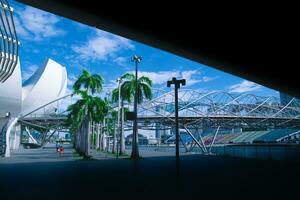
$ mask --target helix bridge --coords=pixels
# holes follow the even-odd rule
[[[179,123],[182,128],[196,128],[200,129],[209,128],[258,128],[262,129],[269,128],[300,128],[300,108],[299,101],[294,98],[285,105],[281,105],[279,98],[272,96],[258,96],[246,93],[238,95],[222,91],[215,91],[203,93],[197,90],[187,89],[181,89],[179,93]],[[162,129],[170,129],[174,124],[174,95],[172,91],[167,91],[160,89],[153,89],[153,96],[152,100],[148,100],[144,99],[143,103],[138,106],[138,117],[139,129],[153,130]],[[79,98],[68,94],[47,104],[46,104],[27,114],[20,117],[19,121],[37,126],[46,127],[51,127],[55,126],[64,129],[63,125],[67,114],[67,106],[75,101]],[[101,96],[110,99],[112,88],[104,88]],[[132,122],[126,121],[126,128],[130,130]],[[132,105],[124,103],[126,107],[132,110]],[[117,111],[118,103],[112,105]]]

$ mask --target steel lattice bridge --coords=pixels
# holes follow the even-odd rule
[[[293,99],[285,105],[281,105],[279,98],[272,96],[258,96],[246,93],[237,95],[222,91],[215,91],[204,93],[197,90],[187,89],[181,89],[179,92],[179,119],[180,127],[186,129],[225,128],[254,128],[258,129],[273,128],[300,128],[300,109],[299,100]],[[138,120],[140,129],[157,130],[162,130],[171,129],[174,125],[174,92],[160,89],[153,89],[153,100],[145,100],[142,104],[138,106]],[[26,115],[20,117],[20,122],[43,127],[48,127],[55,126],[63,129],[63,122],[66,118],[66,109],[69,104],[76,101],[76,96],[67,95],[45,105]],[[104,88],[102,93],[103,97],[111,98],[111,92],[113,88]],[[132,128],[132,122],[128,121],[126,124],[128,130]],[[132,110],[132,105],[124,105]],[[117,110],[117,103],[115,107]]]

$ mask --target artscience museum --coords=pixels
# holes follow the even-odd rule
[[[58,63],[51,59],[47,59],[43,66],[39,67],[26,81],[22,81],[20,60],[19,53],[20,43],[15,28],[13,14],[13,10],[6,1],[7,4],[3,4],[0,8],[1,21],[0,24],[0,101],[0,156],[10,157],[10,149],[18,149],[21,142],[21,131],[20,118],[34,112],[42,106],[61,97],[65,94],[67,87],[67,73],[66,68],[62,66]],[[52,112],[58,109],[54,106],[48,106],[46,111]]]
[[[18,144],[20,144],[20,128],[18,123],[18,118],[29,114],[47,103],[64,96],[67,88],[67,73],[66,68],[62,66],[58,63],[51,59],[48,59],[43,66],[39,67],[31,77],[22,84],[21,75],[20,63],[18,62],[12,75],[4,82],[0,84],[0,114],[1,120],[0,124],[1,136],[1,152],[8,155],[9,151],[8,147],[14,148],[18,148]],[[52,110],[56,109],[54,106],[46,108]],[[3,145],[10,141],[10,145]]]
[[[6,5],[0,8],[1,12],[1,18],[6,19],[0,23],[0,48],[1,52],[0,65],[0,155],[9,156],[10,154],[10,149],[18,149],[20,142],[21,126],[18,121],[20,117],[25,116],[51,101],[61,97],[65,94],[67,87],[67,73],[66,68],[62,66],[58,63],[51,59],[47,59],[43,66],[41,66],[34,72],[32,76],[22,83],[20,59],[18,50],[20,45],[15,28],[12,16],[13,10],[10,6]],[[49,112],[56,109],[54,105],[47,107]]]

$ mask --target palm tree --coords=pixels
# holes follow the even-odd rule
[[[100,93],[102,89],[102,86],[104,82],[104,80],[102,76],[97,74],[90,74],[90,72],[84,69],[82,73],[78,79],[76,81],[73,86],[73,92],[74,94],[78,94],[80,91],[84,91],[82,89],[83,87],[86,92],[87,90],[89,95],[90,94]]]
[[[120,154],[124,154],[125,152],[125,139],[123,126],[124,122],[124,101],[127,101],[128,103],[132,103],[134,99],[135,87],[135,75],[132,73],[126,73],[120,77],[121,81],[123,82],[120,88],[121,88],[121,141],[121,145]],[[141,76],[138,80],[137,87],[138,87],[137,96],[137,103],[140,104],[142,103],[144,98],[151,100],[152,98],[152,83],[151,79],[145,76]],[[118,102],[119,100],[119,88],[115,88],[112,92],[112,101],[114,102]]]
[[[79,95],[81,98],[76,102],[68,107],[67,111],[68,111],[67,121],[66,121],[70,129],[73,133],[77,133],[76,142],[76,148],[78,149],[87,156],[89,156],[90,142],[90,138],[88,134],[83,136],[78,133],[79,128],[85,120],[90,124],[90,122],[94,122],[98,123],[103,121],[104,117],[107,113],[107,106],[106,102],[99,97],[93,95],[100,93],[102,89],[103,79],[100,75],[94,74],[90,74],[87,70],[83,70],[82,74],[80,76],[74,84],[73,87],[73,95]],[[89,130],[84,132],[90,133]],[[90,130],[90,125],[88,126]]]

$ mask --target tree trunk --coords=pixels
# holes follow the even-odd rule
[[[103,138],[103,125],[102,123],[100,130],[100,134],[99,132],[100,136],[99,138],[100,140],[99,139],[100,150],[103,151],[102,136]]]
[[[106,135],[104,131],[102,139],[103,148],[103,151],[106,151]]]
[[[90,146],[91,142],[90,144],[91,123],[90,119],[91,119],[89,115],[85,123],[85,147],[84,152],[86,156],[90,156]]]
[[[112,153],[115,153],[116,143],[116,133],[115,120],[112,122],[114,123],[113,127],[114,131],[113,136],[113,140]]]
[[[96,131],[96,149],[99,149],[100,147],[100,141],[99,143],[100,137],[100,131],[99,124],[97,124],[96,128],[97,126]]]
[[[79,135],[78,133],[79,137],[79,141],[78,148],[80,153],[84,153],[83,149],[84,147],[84,142],[83,144],[84,139],[83,141],[84,128],[83,124],[82,124],[79,130]]]
[[[110,148],[109,150],[109,145],[110,139],[108,135],[107,134],[106,143],[106,151],[109,152]]]
[[[76,142],[75,144],[76,146],[75,147],[77,151],[79,151],[80,137],[79,139],[80,135],[79,137],[80,134],[78,130],[76,132],[76,136],[75,134],[76,140],[75,138]]]
[[[89,126],[90,130],[90,136],[89,134],[90,140],[90,148],[93,149],[95,148],[94,141],[93,126],[93,122],[90,122],[90,128]]]
[[[122,99],[121,104],[121,130],[120,145],[120,155],[124,155],[125,153],[125,142],[124,127],[124,103]]]
[[[103,151],[106,151],[106,121],[104,118],[103,131],[102,143],[103,145]]]

